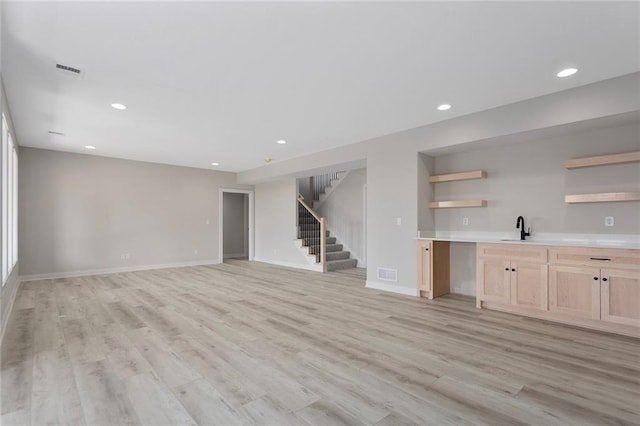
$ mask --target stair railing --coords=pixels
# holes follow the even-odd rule
[[[316,257],[316,262],[321,264],[325,273],[327,271],[326,252],[326,225],[324,217],[320,217],[305,203],[303,195],[298,194],[298,204],[302,207],[301,211],[302,215],[299,214],[298,217],[303,219],[303,223],[298,223],[300,232],[307,231],[311,231],[311,233],[319,242],[319,252],[316,252],[314,245],[309,245],[310,249]],[[304,238],[301,234],[299,238]]]
[[[320,195],[326,192],[326,188],[331,185],[331,183],[339,178],[339,172],[333,172],[320,175],[312,176],[309,177],[310,198],[309,203],[310,206],[313,207],[315,202],[320,200]]]

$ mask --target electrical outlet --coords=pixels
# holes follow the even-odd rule
[[[123,253],[121,253],[121,260],[124,260],[125,258],[125,254]]]
[[[469,224],[469,218],[466,217],[462,219],[462,222],[463,226],[468,226]]]
[[[401,217],[397,217],[396,220],[396,225],[400,226],[402,223],[402,219]]]
[[[198,249],[195,249],[194,252],[195,255],[199,254],[198,253]]]
[[[606,216],[604,219],[604,223],[605,227],[613,227],[614,225],[614,217],[612,216]]]
[[[130,254],[128,253],[125,254],[125,258],[126,260],[130,259]]]
[[[461,288],[459,287],[454,287],[453,292],[456,293],[461,293]]]
[[[210,220],[208,219],[206,219],[205,224],[208,225],[210,224]]]

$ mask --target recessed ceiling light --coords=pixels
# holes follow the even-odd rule
[[[284,140],[279,140],[278,139],[277,144],[282,144],[280,145],[285,144],[288,143]]]
[[[560,78],[568,77],[577,73],[579,69],[575,68],[566,68],[557,73],[557,77],[562,77]]]
[[[451,105],[449,104],[442,104],[437,107],[438,110],[443,111],[449,110],[451,107]]]
[[[87,145],[86,144],[85,148],[91,150],[95,150],[96,148],[95,146]]]
[[[214,166],[219,166],[219,163],[217,162],[212,162],[211,165]]]
[[[112,103],[111,105],[114,109],[123,110],[127,109],[127,106],[123,104],[117,103]]]

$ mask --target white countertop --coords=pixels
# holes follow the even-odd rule
[[[525,241],[521,241],[519,231],[511,232],[472,232],[450,231],[437,231],[433,232],[418,232],[418,239],[457,242],[482,243],[522,244],[531,245],[568,246],[580,247],[613,248],[640,249],[640,235],[636,234],[588,234],[540,233],[527,237]]]

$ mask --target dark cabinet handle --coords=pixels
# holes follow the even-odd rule
[[[428,251],[430,249],[426,248],[425,247],[425,251]]]
[[[600,279],[597,277],[592,278],[595,280],[596,280]]]
[[[609,258],[604,258],[590,257],[591,260],[604,261],[611,261],[611,259]]]
[[[603,281],[605,282],[609,280],[606,278],[602,278],[602,282]]]
[[[509,268],[505,268],[505,271],[509,271]]]
[[[511,269],[511,271],[515,272],[517,270],[515,269]]]

